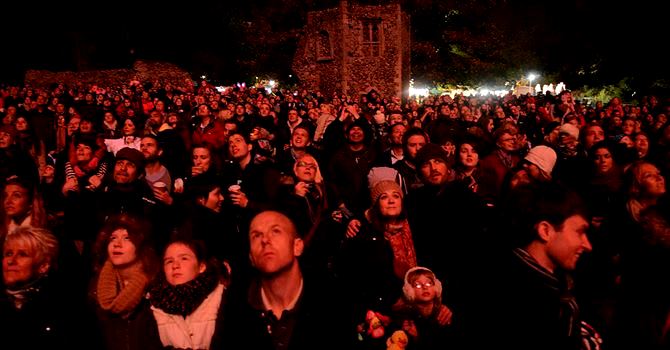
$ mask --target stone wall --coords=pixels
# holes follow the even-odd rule
[[[184,85],[185,81],[191,81],[191,75],[174,64],[163,62],[153,62],[138,60],[133,65],[133,69],[95,70],[97,71],[74,72],[70,71],[62,72],[55,72],[44,70],[29,70],[26,72],[24,82],[35,87],[45,87],[51,84],[58,83],[62,83],[73,86],[80,83],[87,84],[97,84],[103,86],[107,86],[127,84],[132,79],[136,78],[144,82],[157,80],[177,86]]]
[[[319,90],[325,94],[340,93],[355,95],[367,93],[371,88],[386,96],[402,96],[404,86],[408,84],[410,74],[409,65],[410,46],[409,18],[402,10],[399,4],[365,6],[342,1],[337,9],[310,12],[305,28],[294,59],[293,68],[306,89]],[[363,19],[380,20],[380,55],[376,57],[367,57],[363,49]],[[328,32],[333,50],[332,59],[326,60],[318,58],[319,44],[319,33],[323,31]]]

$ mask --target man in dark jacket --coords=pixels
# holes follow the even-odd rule
[[[291,220],[280,212],[266,211],[259,214],[252,220],[249,231],[250,251],[249,256],[252,264],[258,273],[258,278],[254,280],[246,291],[231,291],[225,315],[224,339],[235,347],[244,344],[244,348],[261,349],[293,350],[298,349],[346,349],[347,335],[346,328],[349,324],[342,318],[334,300],[326,296],[315,281],[304,276],[297,258],[302,255],[304,244]]]

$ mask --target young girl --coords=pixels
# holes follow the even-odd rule
[[[206,259],[204,243],[188,239],[175,239],[167,246],[163,258],[163,274],[149,290],[152,311],[157,324],[161,342],[164,347],[191,349],[204,349],[217,348],[212,343],[217,343],[216,336],[221,330],[220,324],[222,319],[221,314],[225,287],[220,274],[214,263]]]
[[[404,277],[403,296],[393,307],[393,314],[392,318],[399,328],[406,332],[409,336],[411,349],[434,349],[448,347],[450,335],[449,328],[452,318],[452,311],[442,303],[442,284],[430,269],[423,267],[415,267],[408,270]]]

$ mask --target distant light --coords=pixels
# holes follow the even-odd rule
[[[479,94],[482,96],[489,95],[491,92],[491,90],[487,89],[481,89]]]
[[[292,75],[290,74],[287,76],[290,78],[292,78]]]
[[[206,79],[206,75],[202,75],[201,78],[202,79]]]
[[[269,86],[271,87],[275,87],[276,83],[274,80],[270,80],[268,83]]]
[[[531,83],[539,76],[533,73],[530,73],[528,76],[528,79]]]
[[[566,89],[565,83],[561,82],[557,84],[555,88],[555,94],[557,95],[561,93],[562,91]]]
[[[222,86],[217,86],[215,87],[218,92],[220,93],[225,91],[226,89],[226,87]]]
[[[424,97],[429,95],[429,89],[427,88],[416,88],[412,86],[410,86],[409,91],[409,95],[411,96],[415,96]]]

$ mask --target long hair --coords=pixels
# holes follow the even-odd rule
[[[145,272],[150,276],[154,276],[158,269],[158,260],[150,236],[150,229],[147,222],[136,217],[126,214],[122,214],[111,218],[107,221],[98,235],[94,245],[95,263],[95,269],[100,270],[108,258],[108,247],[112,233],[120,229],[126,229],[129,238],[136,248],[136,259],[141,262]]]
[[[16,185],[27,191],[29,205],[28,214],[31,218],[31,226],[38,228],[47,228],[47,215],[44,206],[44,202],[36,184],[34,184],[30,181],[13,175],[6,183],[4,188],[10,185]],[[7,230],[12,218],[8,217],[4,211],[4,204],[2,208],[3,225],[0,229],[0,237],[1,237],[8,233]],[[3,192],[3,203],[5,198]]]

